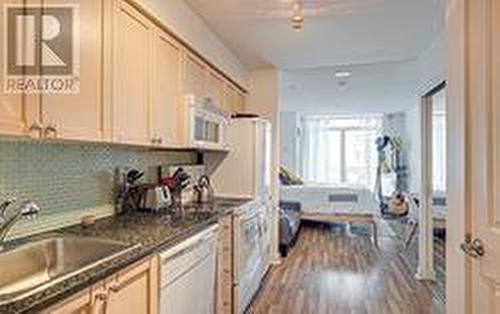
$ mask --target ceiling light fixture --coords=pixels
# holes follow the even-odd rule
[[[292,5],[292,15],[291,19],[292,27],[294,30],[299,31],[303,28],[304,21],[303,8],[302,3],[299,1],[295,1]]]
[[[348,70],[337,70],[335,73],[335,77],[341,79],[343,79],[348,78],[352,76],[352,72]]]

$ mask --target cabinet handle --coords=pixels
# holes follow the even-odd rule
[[[49,134],[53,134],[55,138],[56,136],[57,138],[57,128],[55,126],[51,125],[50,124],[47,128],[46,126],[44,133],[45,137],[49,137],[51,135]]]
[[[113,293],[119,293],[122,288],[121,284],[118,282],[117,282],[112,286],[109,290]]]
[[[158,143],[161,144],[163,143],[163,138],[161,137],[158,138]]]
[[[29,131],[30,133],[35,132],[42,132],[43,130],[43,125],[37,121],[35,123],[34,121],[30,127],[29,126]]]
[[[106,314],[107,312],[108,299],[108,295],[107,292],[100,292],[96,294],[94,299],[94,303],[92,307],[92,314]]]
[[[116,294],[117,293],[118,293],[126,287],[131,283],[131,282],[130,278],[129,280],[122,281],[118,278],[117,278],[114,283],[109,289],[109,291]]]

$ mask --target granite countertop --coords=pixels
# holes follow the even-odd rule
[[[86,227],[77,225],[47,233],[14,241],[8,244],[13,247],[45,238],[60,236],[96,237],[118,241],[128,244],[133,248],[114,258],[64,280],[47,288],[20,299],[0,305],[0,313],[36,313],[71,296],[76,293],[104,279],[146,257],[166,249],[215,224],[222,217],[231,213],[235,209],[250,201],[245,199],[217,199],[214,203],[202,205],[190,204],[174,210],[156,213],[144,213],[136,212],[107,218],[97,221],[94,226]]]

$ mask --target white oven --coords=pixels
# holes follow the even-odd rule
[[[228,119],[227,114],[210,102],[210,99],[205,99],[202,103],[198,103],[197,99],[192,96],[186,96],[189,110],[188,121],[188,133],[190,146],[194,148],[214,150],[228,150],[229,148],[226,139],[226,131],[228,123]]]
[[[263,202],[252,202],[252,203],[239,209],[234,221],[234,299],[235,313],[244,313],[255,295],[260,288],[260,284],[269,266],[269,254],[268,227],[263,218],[266,212],[266,204]]]

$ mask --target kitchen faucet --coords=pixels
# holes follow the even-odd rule
[[[9,206],[17,200],[13,199],[10,199],[0,204],[0,251],[2,248],[2,244],[4,243],[7,236],[9,232],[12,228],[23,216],[28,218],[36,216],[41,210],[41,209],[35,202],[31,201],[27,201],[22,203],[21,205],[13,215],[9,217],[7,216]]]

